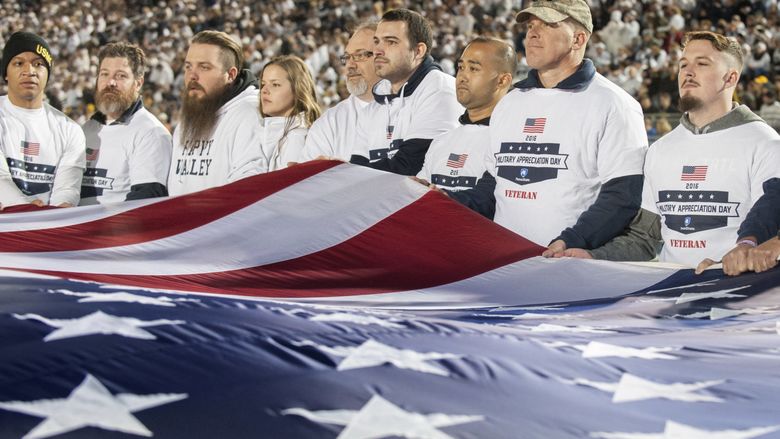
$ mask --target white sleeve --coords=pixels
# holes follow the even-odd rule
[[[642,195],[641,208],[650,212],[660,215],[660,213],[656,204],[655,191],[653,184],[654,147],[652,147],[647,151],[644,169],[644,177]]]
[[[129,163],[130,183],[131,187],[138,184],[151,183],[159,183],[165,185],[171,161],[172,151],[172,138],[165,128],[158,126],[143,134],[135,145],[133,145],[133,152],[129,159]]]
[[[85,136],[81,128],[74,123],[67,125],[68,131],[65,139],[66,143],[63,148],[63,154],[59,161],[55,175],[50,198],[49,205],[56,206],[64,203],[68,203],[74,206],[78,205],[80,198],[80,193],[83,174],[86,167],[86,143]]]
[[[230,167],[227,178],[228,182],[233,182],[243,178],[263,173],[268,171],[268,161],[263,152],[261,143],[263,126],[258,111],[254,111],[253,114],[248,114],[243,124],[239,124],[230,146],[231,150]]]
[[[763,183],[772,178],[776,178],[780,177],[780,168],[777,163],[780,163],[780,140],[770,140],[759,146],[756,155],[753,159],[751,170],[751,186],[750,190],[751,200],[751,205],[755,203],[763,194]]]
[[[5,155],[0,150],[0,208],[21,204],[27,204],[29,202],[22,192],[18,188],[12,179]]]
[[[642,112],[638,105],[625,105],[616,105],[610,108],[605,126],[604,133],[599,142],[597,163],[600,181],[604,183],[615,178],[631,175],[642,175],[643,167],[647,146],[647,135],[644,126],[644,120]]]
[[[283,156],[283,161],[281,164],[283,168],[287,167],[289,162],[293,162],[297,163],[303,161],[302,158],[307,137],[308,129],[302,127],[298,127],[289,132],[285,141]]]
[[[436,87],[426,87],[425,94],[421,97],[414,109],[414,115],[411,126],[404,133],[404,140],[415,139],[432,139],[438,135],[445,133],[455,128],[459,125],[458,119],[464,111],[463,107],[457,101],[453,78],[452,85],[443,79]]]
[[[327,111],[311,125],[307,133],[304,146],[299,159],[302,162],[313,160],[320,156],[331,157],[335,155],[335,148],[331,140],[335,138],[328,116]]]

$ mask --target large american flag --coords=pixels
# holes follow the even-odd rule
[[[728,279],[717,269],[700,276],[676,268],[536,257],[542,249],[406,178],[350,165],[319,161],[183,197],[0,216],[0,261],[8,270],[0,271],[0,437],[153,437],[494,438],[720,438],[779,437],[780,277],[777,270]]]

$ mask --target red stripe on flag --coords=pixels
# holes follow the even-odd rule
[[[441,194],[432,191],[356,236],[330,248],[297,258],[257,267],[222,272],[167,276],[94,274],[28,270],[32,272],[76,279],[150,288],[262,297],[314,297],[359,295],[414,290],[442,285],[466,279],[520,260],[540,255],[543,248],[457,204]]]
[[[253,183],[247,184],[224,186],[165,200],[102,219],[63,227],[46,229],[46,240],[41,240],[41,230],[35,230],[0,233],[0,252],[42,252],[61,251],[85,250],[128,245],[169,237],[209,223],[237,211],[278,191],[330,168],[340,165],[339,161],[313,161],[292,167],[285,173],[263,174],[247,178]]]

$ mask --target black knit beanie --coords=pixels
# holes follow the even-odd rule
[[[7,41],[3,49],[2,58],[2,64],[0,67],[0,77],[5,79],[7,71],[7,67],[13,57],[25,52],[32,52],[39,55],[43,58],[47,71],[48,76],[50,76],[52,63],[53,60],[49,46],[45,40],[36,34],[28,32],[14,32]]]

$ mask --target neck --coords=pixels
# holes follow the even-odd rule
[[[546,88],[552,88],[576,72],[582,63],[582,58],[580,57],[576,58],[570,57],[556,67],[544,70],[537,70],[542,85]]]
[[[488,103],[484,106],[475,108],[468,108],[467,111],[468,116],[471,121],[474,122],[490,117],[494,108],[498,101]]]
[[[393,94],[398,94],[403,86],[409,79],[411,77],[411,73],[399,81],[391,81],[391,89]]]
[[[18,107],[26,109],[37,109],[42,108],[43,104],[43,100],[42,95],[32,99],[27,99],[21,98],[9,93],[8,96],[9,99],[12,104]]]
[[[367,88],[366,92],[361,95],[357,96],[358,98],[359,99],[365,102],[372,102],[374,99],[373,93],[373,89],[376,83],[376,82],[372,84]]]
[[[732,104],[730,100],[726,101],[724,101],[711,104],[703,108],[696,110],[688,111],[688,117],[691,123],[698,128],[703,127],[724,116],[732,109]]]

